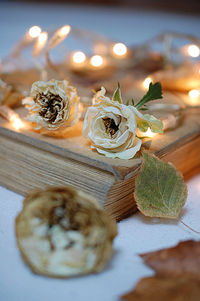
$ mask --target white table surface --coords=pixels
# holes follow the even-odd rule
[[[19,195],[0,186],[0,301],[41,301],[45,300],[52,301],[91,301],[111,301],[118,300],[119,296],[130,290],[140,278],[154,274],[152,270],[145,266],[137,254],[175,245],[181,240],[192,239],[199,239],[198,235],[193,233],[176,221],[145,218],[139,213],[119,223],[119,233],[114,243],[115,252],[106,269],[99,274],[65,280],[50,279],[35,275],[24,265],[16,246],[14,230],[14,221],[17,214],[21,209],[23,198]],[[163,13],[129,10],[110,8],[89,8],[70,6],[45,5],[21,4],[12,4],[7,2],[0,4],[0,58],[4,57],[15,41],[31,26],[37,24],[46,29],[68,23],[73,26],[91,29],[126,43],[141,42],[148,38],[165,30],[169,30],[199,34],[200,18],[193,16],[187,16]],[[197,175],[187,182],[189,193],[187,202],[182,215],[182,219],[191,226],[200,231],[200,175]]]

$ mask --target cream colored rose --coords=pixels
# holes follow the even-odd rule
[[[71,126],[78,121],[79,117],[79,97],[77,94],[76,89],[72,86],[65,80],[61,81],[55,80],[51,80],[46,82],[42,81],[38,81],[33,84],[31,90],[31,95],[23,100],[23,104],[25,104],[29,111],[29,115],[27,119],[34,123],[34,128],[39,130],[42,129],[46,129],[52,131],[61,130]]]
[[[90,107],[88,109],[85,116],[83,130],[83,135],[91,141],[91,148],[108,157],[114,158],[127,159],[133,158],[140,149],[142,142],[136,135],[137,128],[145,132],[150,127],[153,132],[162,132],[162,122],[149,114],[142,115],[134,106],[128,105],[128,106],[112,100],[108,97],[105,96],[106,90],[102,86],[101,91],[97,92],[93,100],[94,104]]]

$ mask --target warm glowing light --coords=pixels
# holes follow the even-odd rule
[[[189,91],[188,94],[193,104],[196,104],[197,103],[199,99],[200,93],[198,90],[194,89],[193,89]]]
[[[43,45],[44,44],[45,44],[48,38],[48,33],[47,32],[43,32],[39,35],[38,39],[39,43]]]
[[[40,34],[41,32],[41,28],[38,26],[32,26],[29,30],[28,32],[31,38],[37,38]]]
[[[187,49],[188,54],[193,57],[194,57],[194,58],[199,56],[200,54],[200,50],[198,46],[194,44],[193,45],[189,45]]]
[[[103,58],[99,55],[95,55],[91,57],[90,62],[92,66],[96,67],[100,67],[103,63]]]
[[[16,130],[18,130],[24,127],[24,124],[19,117],[14,114],[10,117],[10,121],[15,129]]]
[[[119,56],[123,56],[127,53],[127,49],[126,45],[125,45],[122,43],[116,43],[113,47],[113,51],[115,55]]]
[[[147,131],[142,134],[146,137],[147,137],[151,138],[155,136],[156,134],[157,133],[153,133],[149,127]]]
[[[37,39],[35,45],[34,45],[32,53],[34,57],[40,56],[39,55],[45,46],[48,38],[48,33],[46,32],[42,32]]]
[[[66,26],[63,26],[60,30],[59,34],[62,36],[67,36],[69,33],[71,29],[72,28],[68,25],[64,25]]]
[[[148,89],[150,84],[152,81],[153,80],[149,77],[148,77],[144,80],[143,85],[145,89]]]
[[[80,51],[78,51],[74,53],[72,58],[75,63],[79,64],[83,63],[86,59],[86,55],[82,52]]]

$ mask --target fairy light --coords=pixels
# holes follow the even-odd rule
[[[15,129],[16,130],[18,130],[24,127],[24,124],[19,117],[15,114],[14,114],[10,117],[10,121],[12,125]]]
[[[11,110],[8,106],[2,105],[0,107],[0,115],[10,122],[11,123],[15,130],[20,130],[18,129],[24,128],[25,125],[24,124],[21,119],[18,115],[19,114],[15,113],[12,109]]]
[[[200,54],[200,50],[198,46],[194,44],[188,46],[187,51],[190,56],[195,58],[199,56]]]
[[[41,28],[38,26],[32,26],[28,31],[29,36],[32,38],[37,38],[39,36],[41,32]]]
[[[62,36],[67,36],[69,33],[71,29],[72,28],[68,25],[66,25],[62,27],[61,26],[59,34]]]
[[[68,35],[69,34],[71,30],[71,26],[70,25],[67,25],[63,26],[56,31],[50,40],[48,45],[48,49],[47,51],[53,48],[63,41]]]
[[[72,57],[74,63],[79,64],[80,64],[84,63],[86,59],[86,55],[82,52],[80,51],[78,51],[74,53]]]
[[[150,128],[149,127],[147,131],[142,134],[145,136],[151,138],[155,136],[157,134],[153,132],[152,132]]]
[[[33,48],[33,56],[36,57],[39,55],[45,46],[48,38],[48,33],[46,32],[42,32],[38,37],[36,42]]]
[[[117,43],[113,46],[113,50],[112,48],[114,54],[118,56],[122,56],[126,55],[127,51],[127,48],[125,44],[121,43]]]
[[[152,81],[153,80],[149,77],[147,77],[143,82],[143,87],[146,89],[150,88],[149,87],[149,85]]]
[[[95,55],[91,57],[90,61],[91,65],[95,67],[99,67],[102,66],[103,62],[103,60],[102,56],[98,55]]]
[[[200,92],[198,90],[194,89],[193,89],[188,92],[188,93],[190,100],[190,104],[193,105],[197,105],[199,104],[200,96]]]

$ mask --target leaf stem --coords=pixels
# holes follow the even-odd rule
[[[180,222],[186,227],[193,232],[197,234],[200,234],[200,231],[196,231],[196,230],[192,228],[181,220],[180,218],[175,218]]]

